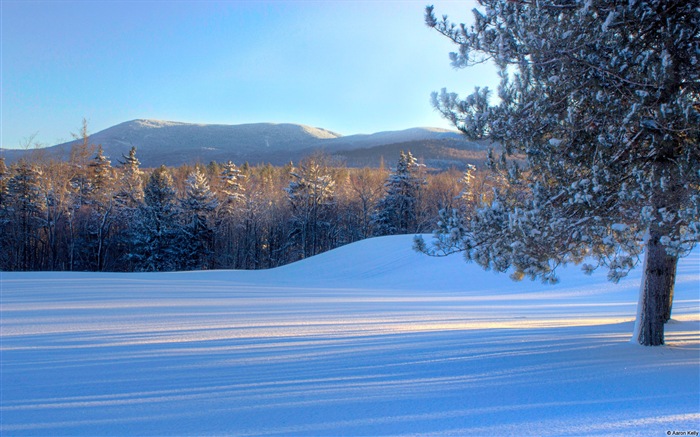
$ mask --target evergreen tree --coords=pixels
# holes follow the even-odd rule
[[[0,157],[0,270],[8,270],[10,262],[10,254],[8,253],[8,249],[10,242],[8,226],[10,222],[9,215],[8,200],[7,193],[8,195],[7,185],[9,177],[9,172],[7,166],[6,168],[4,157]]]
[[[104,155],[102,147],[98,146],[96,154],[89,166],[89,192],[87,197],[88,205],[88,219],[86,240],[84,240],[82,249],[88,251],[89,263],[87,267],[91,270],[103,271],[105,267],[113,222],[114,218],[113,185],[113,171],[110,160]]]
[[[221,192],[225,197],[223,204],[229,212],[246,199],[245,198],[245,189],[243,185],[246,177],[237,167],[232,161],[228,161],[223,167],[220,173],[220,180],[222,184]]]
[[[69,239],[69,269],[74,270],[104,270],[109,247],[114,217],[113,187],[114,177],[111,161],[103,154],[102,146],[98,146],[94,157],[86,163],[76,164],[71,165],[73,173],[69,183],[70,195],[69,207],[67,213],[70,232]]]
[[[248,265],[245,260],[248,254],[247,246],[253,224],[251,220],[251,212],[254,207],[244,185],[248,177],[231,161],[229,161],[219,169],[219,207],[217,213],[216,227],[217,265],[224,268],[244,268]]]
[[[516,277],[528,276],[555,282],[555,266],[595,259],[585,270],[606,266],[611,280],[617,281],[633,267],[644,249],[644,272],[634,339],[642,345],[663,345],[664,323],[670,315],[677,260],[689,252],[700,238],[700,9],[696,2],[655,0],[559,1],[548,0],[532,1],[480,0],[484,11],[475,10],[473,27],[452,25],[446,17],[439,21],[428,6],[425,22],[458,44],[460,52],[451,54],[454,67],[464,67],[493,58],[500,70],[499,102],[491,104],[489,89],[479,89],[464,99],[446,91],[432,94],[435,107],[460,130],[472,138],[489,137],[505,146],[506,155],[523,154],[528,161],[525,174],[504,158],[496,166],[507,175],[510,188],[496,193],[493,203],[481,209],[466,232],[456,229],[453,246],[484,267],[502,271],[514,269]]]
[[[37,270],[40,266],[38,261],[39,248],[42,241],[40,234],[44,204],[41,184],[42,172],[37,166],[25,161],[21,161],[13,167],[12,175],[7,183],[7,194],[4,204],[5,214],[5,222],[2,249],[8,257],[7,265],[3,267],[9,270]]]
[[[470,164],[467,164],[466,169],[460,181],[462,185],[462,190],[459,196],[462,201],[469,204],[473,203],[476,200],[475,197],[474,183],[476,167]]]
[[[46,163],[41,166],[42,175],[40,179],[42,208],[41,217],[41,236],[42,241],[41,262],[41,269],[56,270],[65,269],[65,226],[70,198],[67,188],[68,180],[67,166],[60,163]]]
[[[184,220],[184,242],[186,266],[189,269],[205,269],[211,267],[210,257],[212,253],[214,233],[212,222],[214,213],[218,203],[204,175],[200,170],[196,169],[187,179],[185,189],[185,195],[181,202],[182,208],[182,216]]]
[[[0,209],[2,208],[5,202],[6,197],[7,193],[7,183],[9,176],[8,168],[7,168],[4,157],[0,157]]]
[[[101,173],[104,156],[101,150],[90,161],[90,155],[95,147],[90,144],[87,132],[87,123],[84,119],[80,135],[73,136],[80,141],[75,141],[71,148],[70,159],[70,178],[68,186],[70,197],[68,202],[67,223],[69,231],[68,236],[68,266],[69,270],[94,270],[93,243],[92,231],[93,225],[93,209],[95,189],[93,175],[93,169]]]
[[[143,173],[140,169],[140,162],[136,156],[136,147],[132,147],[127,155],[122,155],[123,161],[120,161],[121,167],[121,173],[116,191],[114,197],[118,205],[123,209],[132,209],[138,206],[143,200],[143,186],[141,177]]]
[[[184,263],[182,247],[182,234],[178,219],[179,210],[173,180],[165,166],[161,166],[152,173],[144,189],[144,204],[139,208],[134,225],[133,241],[134,251],[129,257],[136,265],[138,270],[145,271],[174,271]]]
[[[292,230],[291,237],[299,242],[300,251],[302,258],[315,255],[329,248],[332,225],[329,213],[334,203],[335,182],[327,168],[318,157],[312,157],[301,162],[299,170],[291,172],[292,180],[286,190],[292,209]]]
[[[97,201],[104,201],[103,198],[112,198],[111,193],[108,193],[108,188],[111,189],[111,184],[113,175],[112,172],[111,161],[104,155],[102,146],[98,146],[97,151],[91,163],[88,165],[90,177],[90,186],[91,194],[95,197]]]
[[[116,218],[119,228],[119,234],[117,240],[122,261],[121,267],[127,271],[135,269],[129,262],[134,260],[129,254],[135,253],[134,238],[134,221],[138,218],[139,209],[144,203],[143,172],[140,168],[140,162],[136,156],[136,147],[132,146],[127,156],[123,154],[120,163],[119,174],[115,189],[114,198],[116,209]]]
[[[390,174],[385,184],[386,194],[379,202],[376,213],[373,218],[377,234],[382,235],[405,234],[420,232],[422,228],[421,198],[426,181],[421,172],[421,167],[410,151],[405,153],[402,151],[395,171]]]

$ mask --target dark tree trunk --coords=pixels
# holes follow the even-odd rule
[[[664,317],[664,323],[668,322],[671,318],[672,307],[673,303],[674,293],[674,289],[678,259],[677,257],[672,257],[668,256],[666,261],[668,264],[668,269],[670,270],[670,274],[667,279],[668,279],[668,288],[669,286],[668,298],[665,302]]]
[[[677,258],[670,256],[666,253],[665,246],[660,243],[660,232],[650,231],[646,245],[643,276],[641,285],[639,306],[635,332],[636,338],[639,344],[647,346],[664,345],[664,326],[667,314],[670,315],[670,301],[674,283]]]

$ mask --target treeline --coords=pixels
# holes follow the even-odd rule
[[[162,271],[204,269],[258,269],[275,267],[372,236],[428,232],[435,228],[439,210],[467,210],[478,200],[488,196],[493,181],[469,168],[431,174],[409,153],[402,153],[394,169],[346,168],[330,165],[327,158],[317,155],[283,167],[236,165],[230,162],[172,168],[141,169],[134,147],[114,165],[99,149],[91,148],[86,142],[74,149],[69,162],[20,161],[9,167],[0,158],[0,269],[7,271],[65,270],[70,271]]]

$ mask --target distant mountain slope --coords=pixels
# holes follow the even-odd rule
[[[360,134],[338,137],[327,143],[335,150],[350,150],[354,149],[374,147],[383,145],[426,140],[455,140],[464,142],[464,137],[458,132],[439,128],[421,127],[397,131],[390,131],[380,132],[368,135]]]
[[[344,163],[348,167],[376,167],[382,162],[389,167],[394,166],[401,151],[409,151],[430,168],[445,169],[452,167],[460,168],[469,163],[481,168],[485,165],[488,150],[491,146],[488,141],[470,142],[463,139],[445,139],[432,140],[419,140],[388,144],[365,148],[341,150],[333,154],[337,161]]]
[[[380,155],[389,160],[395,159],[392,145],[402,145],[411,150],[425,149],[428,154],[424,159],[441,162],[451,155],[457,159],[446,159],[450,161],[463,162],[464,154],[449,152],[453,150],[473,150],[479,152],[484,148],[467,141],[458,132],[435,128],[415,128],[399,131],[382,132],[366,135],[356,135],[344,136],[325,129],[296,124],[261,123],[233,125],[209,124],[197,124],[155,120],[140,119],[119,124],[91,135],[90,143],[103,146],[104,152],[115,164],[134,145],[137,149],[137,154],[144,167],[155,167],[163,164],[173,166],[189,163],[232,160],[238,162],[282,164],[299,159],[318,150],[337,156],[349,165],[377,165]],[[43,158],[67,160],[75,140],[36,151],[3,149],[2,154],[9,164],[30,153],[41,154]]]

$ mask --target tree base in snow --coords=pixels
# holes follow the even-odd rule
[[[635,332],[635,337],[638,343],[645,346],[656,346],[664,344],[664,327],[670,313],[670,302],[676,270],[677,258],[667,254],[665,246],[660,243],[660,236],[655,233],[648,236],[641,284],[639,308]]]

